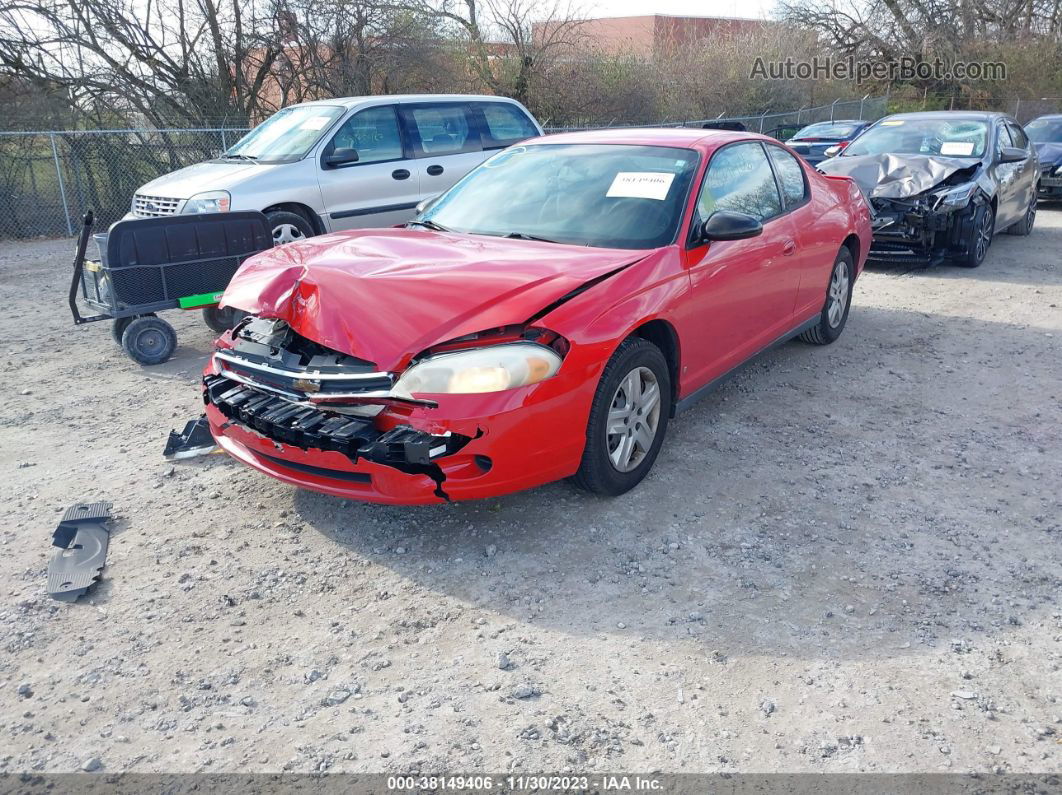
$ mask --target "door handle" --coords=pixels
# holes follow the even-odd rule
[[[441,165],[436,164],[427,166],[426,173],[431,176],[436,176],[441,175],[444,171],[444,167]]]
[[[787,241],[783,246],[782,253],[786,256],[790,256],[794,254],[796,250],[796,246],[795,242],[791,241]]]
[[[408,179],[411,175],[411,171],[404,169],[396,169],[391,173],[392,178],[396,180],[403,180]]]

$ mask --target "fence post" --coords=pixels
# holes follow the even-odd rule
[[[227,151],[226,134],[224,127],[223,126],[221,130],[222,148],[222,152]]]
[[[1014,115],[1014,119],[1019,119],[1021,101],[1020,96],[1016,101],[1016,107]]]
[[[65,218],[68,231],[68,236],[73,237],[74,233],[69,210],[61,168],[56,145],[54,133],[49,133],[49,136],[54,160]]]
[[[763,129],[764,125],[765,117],[770,110],[770,107],[763,112],[760,118],[759,133],[763,134]]]
[[[840,99],[839,98],[834,100],[831,104],[831,111],[830,120],[832,123],[835,119],[835,107],[837,103]]]
[[[861,121],[863,120],[864,106],[865,100],[870,96],[869,92],[868,94],[863,96],[860,101],[859,112],[859,120]]]

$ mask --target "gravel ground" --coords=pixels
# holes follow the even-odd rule
[[[1062,348],[1062,208],[1043,210],[1031,238],[999,237],[982,269],[871,270],[860,281],[846,334],[828,349],[791,343],[764,357],[675,423],[651,477],[633,492],[613,500],[591,498],[562,483],[499,499],[420,509],[369,506],[295,490],[217,455],[170,465],[161,455],[167,432],[200,412],[198,377],[212,337],[196,315],[173,313],[181,344],[171,363],[142,370],[114,348],[106,323],[74,329],[63,305],[71,242],[0,243],[0,350],[14,379],[0,408],[2,585],[0,595],[0,772],[29,771],[724,771],[1062,772],[1062,510]],[[53,602],[44,591],[51,533],[69,503],[113,500],[117,517],[103,582],[77,604]]]

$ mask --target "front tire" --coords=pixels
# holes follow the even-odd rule
[[[826,299],[817,324],[799,335],[800,340],[811,344],[822,345],[830,344],[839,338],[846,324],[850,308],[855,276],[855,272],[852,253],[846,246],[842,246],[835,261],[827,289]]]
[[[631,336],[617,348],[602,372],[588,418],[586,444],[580,468],[571,480],[578,487],[598,494],[615,496],[630,490],[642,480],[653,466],[665,435],[671,408],[671,388],[669,368],[661,350],[647,340]]]
[[[990,204],[983,204],[975,210],[970,233],[966,247],[966,253],[955,261],[958,266],[969,268],[975,268],[980,266],[983,262],[994,236],[995,212]]]
[[[314,235],[314,231],[308,219],[298,213],[287,211],[276,210],[265,214],[270,227],[274,243],[276,245],[303,240]]]

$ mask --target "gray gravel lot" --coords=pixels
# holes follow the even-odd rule
[[[677,771],[1062,771],[1062,453],[1062,208],[1043,209],[1031,238],[1000,236],[981,269],[871,270],[860,281],[846,334],[828,349],[791,343],[764,357],[673,424],[655,470],[637,490],[614,500],[591,498],[562,483],[490,501],[415,509],[363,505],[289,488],[217,455],[170,465],[161,455],[166,433],[200,411],[198,380],[212,337],[197,315],[173,313],[181,344],[171,363],[144,370],[120,354],[103,323],[74,329],[63,305],[72,242],[0,243],[0,348],[10,379],[0,410],[0,772],[27,771]],[[76,605],[54,602],[44,591],[51,533],[69,503],[111,499],[118,515],[103,583]]]

